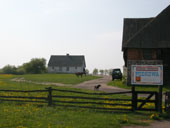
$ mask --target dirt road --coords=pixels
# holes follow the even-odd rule
[[[111,77],[109,76],[104,76],[103,78],[92,80],[81,83],[73,87],[87,89],[94,90],[94,86],[98,85],[99,84],[102,86],[98,89],[101,91],[108,92],[116,92],[125,91],[129,91],[127,89],[117,88],[119,87],[108,86],[107,84],[110,80],[111,82]]]

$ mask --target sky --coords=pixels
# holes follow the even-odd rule
[[[170,0],[0,0],[0,45],[1,43],[0,52],[0,68],[8,64],[18,66],[30,61],[33,58],[45,58],[48,64],[51,55],[66,55],[67,53],[71,55],[84,55],[86,62],[86,68],[92,72],[94,68],[101,69],[105,69],[122,68],[124,64],[123,58],[123,54],[121,50],[123,27],[123,18],[140,18],[155,17],[170,4]]]

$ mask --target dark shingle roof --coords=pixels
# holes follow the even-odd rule
[[[122,50],[124,50],[126,48],[167,48],[169,47],[170,49],[170,4],[167,8],[162,11],[159,15],[154,18],[135,19],[125,19],[124,22],[124,28],[122,46]],[[133,27],[130,27],[131,26]]]
[[[65,67],[70,66],[74,66],[72,67],[78,66],[76,67],[81,66],[84,64],[86,67],[85,62],[85,57],[81,55],[79,56],[65,55],[66,56],[62,55],[52,55],[50,58],[48,65],[49,66],[60,66],[58,67],[63,66],[67,66]]]

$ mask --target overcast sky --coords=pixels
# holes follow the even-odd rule
[[[101,69],[120,68],[124,65],[121,48],[123,27],[123,18],[133,18],[154,17],[170,4],[170,0],[0,0],[0,45],[1,43],[0,52],[0,68],[8,64],[17,66],[29,61],[33,58],[45,58],[48,62],[51,55],[65,55],[67,52],[71,55],[85,55],[87,68],[91,71],[95,68]]]

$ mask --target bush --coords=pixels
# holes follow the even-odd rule
[[[25,73],[33,74],[37,74],[46,73],[47,72],[46,65],[46,60],[43,58],[33,58],[35,59],[31,59],[31,61],[27,63],[24,63],[22,67]]]
[[[4,66],[1,70],[1,73],[6,74],[17,74],[17,68],[15,66],[9,65]]]

